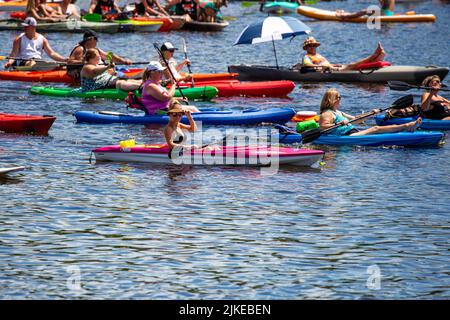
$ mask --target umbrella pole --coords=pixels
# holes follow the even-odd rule
[[[272,36],[272,41],[274,53],[276,61],[276,66],[278,70],[279,68],[277,56],[275,44],[273,37],[273,34]]]

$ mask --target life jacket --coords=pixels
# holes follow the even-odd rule
[[[399,118],[412,117],[418,116],[421,112],[420,105],[416,104],[414,104],[410,106],[405,108],[399,109],[391,109],[387,111],[384,119],[387,120],[395,118]]]
[[[140,110],[145,112],[146,116],[147,115],[149,114],[143,103],[141,98],[138,95],[138,90],[134,91],[129,92],[127,98],[125,99],[126,105],[127,103],[127,108],[132,108]]]

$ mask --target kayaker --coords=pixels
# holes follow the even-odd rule
[[[371,10],[364,9],[356,12],[346,12],[343,10],[336,10],[336,17],[341,19],[343,20],[356,18],[364,16],[369,16],[373,14],[373,10]],[[379,2],[381,6],[381,15],[384,16],[393,16],[394,14],[395,0],[379,0]]]
[[[164,137],[168,146],[171,151],[169,153],[169,158],[171,158],[173,149],[181,151],[184,150],[199,149],[199,146],[194,144],[190,145],[185,144],[186,140],[186,137],[182,130],[186,130],[189,132],[193,132],[197,131],[197,126],[192,116],[190,111],[184,109],[184,107],[178,101],[174,101],[170,106],[168,112],[169,117],[169,121],[167,125],[164,129]],[[189,125],[184,124],[179,122],[183,115],[185,115],[189,122]]]
[[[115,2],[115,0],[92,0],[88,11],[89,14],[95,13],[104,16],[108,14],[114,13],[115,14],[120,14],[121,12],[120,8],[119,7]]]
[[[438,95],[438,93],[441,88],[441,79],[436,75],[426,77],[422,83],[422,86],[432,88],[424,92],[421,98],[421,113],[424,118],[436,120],[450,120],[450,101]]]
[[[84,92],[109,88],[115,88],[127,91],[132,91],[138,89],[142,82],[138,80],[121,80],[117,77],[107,72],[115,66],[113,62],[107,65],[99,65],[101,57],[99,53],[98,49],[88,49],[85,55],[84,65],[80,73],[81,81],[81,91]]]
[[[80,78],[80,73],[83,66],[84,61],[84,57],[88,49],[96,49],[104,63],[107,59],[107,53],[101,49],[97,47],[98,43],[98,36],[96,32],[92,30],[88,30],[84,33],[82,41],[79,42],[70,53],[67,68],[67,73],[78,82]],[[124,64],[129,65],[133,62],[129,59],[125,59],[113,53],[112,61],[117,64]]]
[[[343,124],[332,131],[328,134],[341,135],[359,136],[363,135],[374,134],[391,133],[405,131],[414,131],[422,123],[422,119],[419,117],[416,121],[412,121],[405,124],[384,126],[373,126],[364,130],[358,130],[353,125],[348,123],[351,120],[357,119],[356,117],[340,111],[338,110],[340,106],[341,97],[337,89],[332,88],[327,90],[321,101],[320,110],[320,117],[319,121],[320,129],[323,130],[339,124]],[[371,112],[379,113],[381,109],[375,109]],[[355,123],[361,123],[365,119],[361,119],[360,121],[356,121]]]
[[[162,54],[164,58],[168,63],[174,77],[177,82],[182,81],[191,81],[192,77],[189,73],[183,77],[179,72],[182,68],[190,63],[190,59],[185,59],[179,64],[177,64],[176,60],[173,58],[175,50],[178,50],[173,45],[173,44],[169,42],[165,42],[160,49]],[[171,79],[171,75],[169,70],[165,70],[164,75],[164,79]],[[161,60],[161,64],[165,64],[165,62]]]
[[[140,2],[135,3],[135,14],[142,16],[152,17],[150,16],[152,16],[168,18],[172,21],[169,22],[173,23],[173,21],[168,13],[160,4],[158,0],[140,0]]]
[[[394,15],[395,5],[395,0],[379,0],[379,2],[381,6],[381,11],[382,15],[387,16],[392,16]]]
[[[385,56],[385,52],[383,48],[379,42],[378,45],[374,53],[370,56],[362,60],[344,65],[340,64],[332,64],[324,57],[317,52],[317,48],[321,44],[313,37],[309,37],[304,41],[303,45],[303,49],[308,52],[303,56],[302,62],[294,66],[296,68],[307,67],[311,67],[315,69],[324,70],[333,70],[337,71],[346,70],[356,70],[359,65],[363,63],[368,63],[380,61],[384,61],[383,60]]]
[[[80,18],[79,8],[74,4],[76,0],[63,0],[63,1],[59,3],[59,7],[58,7],[61,13],[62,14],[66,16],[66,18]]]
[[[172,15],[183,16],[188,22],[197,20],[197,12],[198,0],[168,0],[167,3],[166,10]]]
[[[276,1],[272,1],[260,0],[259,3],[260,3],[260,7],[259,11],[263,12],[264,5],[267,3],[273,2],[277,2]],[[287,0],[284,2],[293,3],[297,3],[299,5],[303,5],[302,1],[300,0]]]
[[[46,5],[45,0],[41,4],[41,0],[28,0],[27,6],[25,11],[27,17],[32,17],[37,20],[35,21],[51,23],[54,22],[66,21],[65,17],[53,14],[48,10],[46,9]]]
[[[144,106],[149,114],[155,114],[158,110],[162,110],[168,108],[171,101],[174,98],[176,87],[173,80],[170,81],[171,85],[170,89],[168,90],[160,84],[166,67],[164,67],[157,61],[151,61],[146,68],[143,75],[142,102]],[[185,106],[185,109],[191,112],[200,112],[195,106]]]
[[[220,8],[223,6],[227,7],[228,1],[226,0],[197,0],[198,5],[197,12],[197,21],[208,22],[216,22],[222,20],[222,17],[220,13]]]
[[[34,66],[37,62],[33,60],[41,60],[43,51],[45,51],[49,57],[58,62],[66,62],[68,59],[55,52],[51,47],[47,39],[42,35],[36,32],[37,23],[36,19],[32,17],[27,17],[22,24],[24,27],[24,32],[15,38],[10,56],[16,59],[9,59],[7,63],[3,66],[6,68],[20,66]]]

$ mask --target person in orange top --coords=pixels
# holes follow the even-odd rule
[[[310,37],[305,40],[303,44],[303,48],[307,53],[304,55],[301,63],[296,65],[296,66],[300,65],[304,67],[312,67],[317,69],[328,70],[333,70],[337,71],[344,70],[356,70],[358,65],[363,63],[367,63],[379,61],[383,61],[385,56],[385,52],[383,48],[379,42],[378,45],[374,53],[370,56],[364,59],[344,65],[340,64],[334,64],[330,63],[327,59],[318,53],[316,48],[320,46],[320,42],[316,41],[315,37]]]

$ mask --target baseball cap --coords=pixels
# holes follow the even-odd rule
[[[147,65],[146,70],[151,71],[162,71],[166,69],[166,68],[162,66],[160,62],[156,61],[152,61]]]
[[[83,38],[84,39],[80,42],[79,43],[81,44],[91,39],[98,39],[98,36],[96,32],[92,30],[88,30],[84,33]]]
[[[36,27],[37,26],[37,22],[35,18],[31,17],[27,17],[22,24],[22,26],[32,26]]]
[[[175,48],[172,44],[173,43],[168,42],[165,42],[161,47],[161,51],[173,51],[178,49],[179,48]]]

